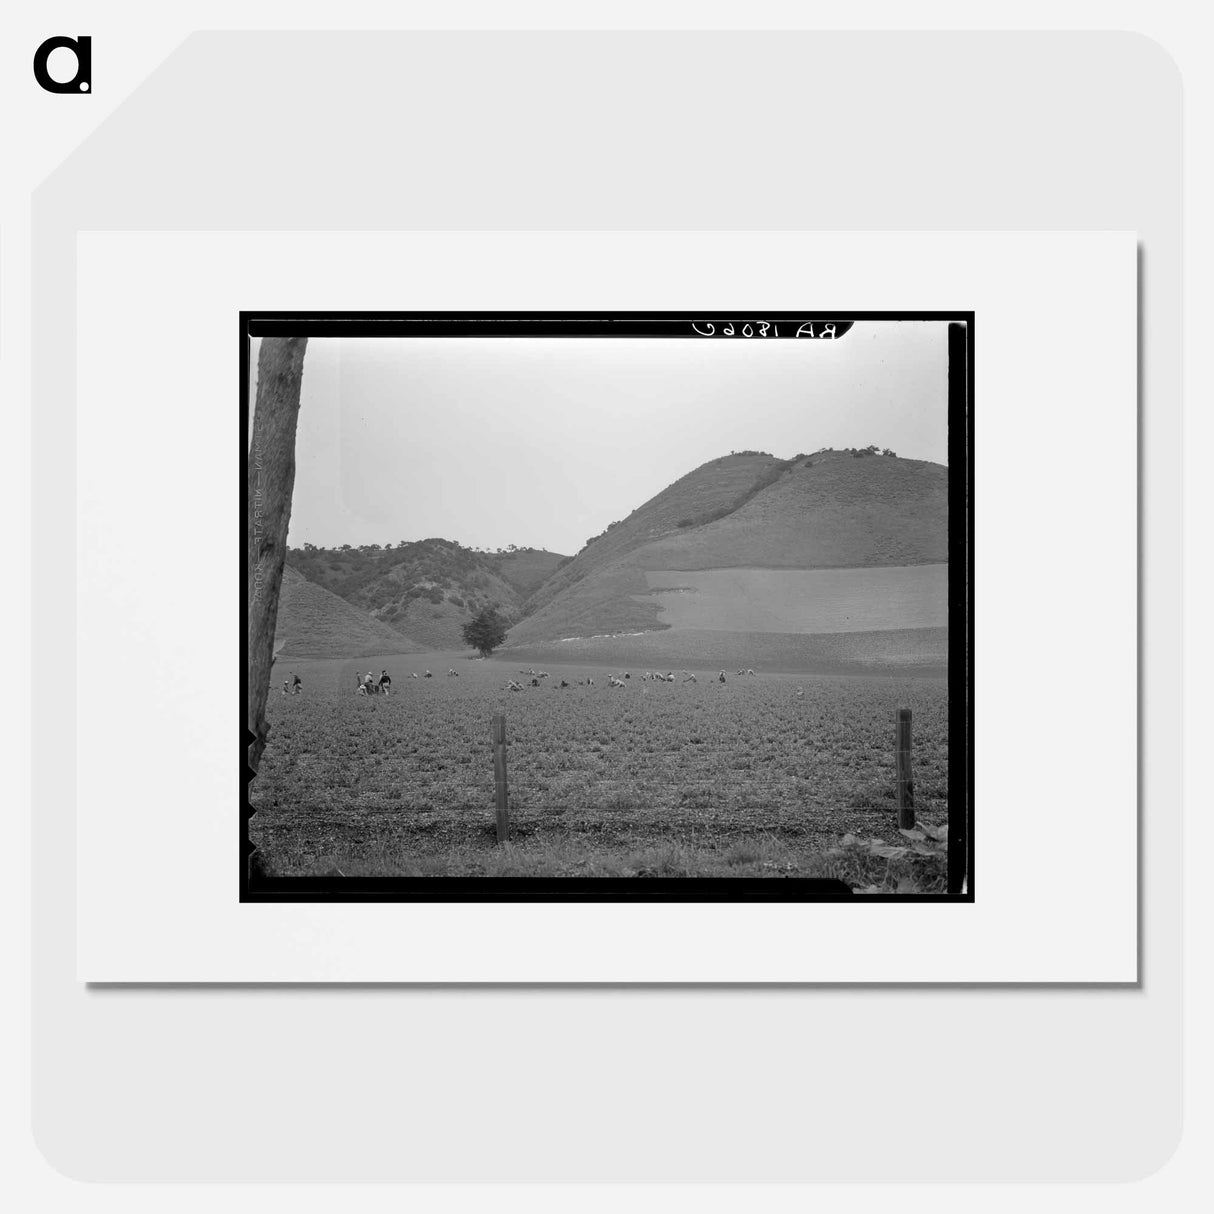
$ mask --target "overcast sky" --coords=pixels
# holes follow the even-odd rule
[[[840,340],[404,338],[310,339],[305,358],[290,543],[329,546],[443,537],[474,547],[535,546],[569,554],[696,466],[734,450],[757,449],[784,458],[823,447],[889,446],[902,456],[947,463],[947,325],[934,322],[859,322]]]

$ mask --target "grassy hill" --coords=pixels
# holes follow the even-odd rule
[[[571,562],[562,566],[545,582],[526,604],[527,614],[533,614],[594,573],[612,565],[644,545],[679,530],[698,526],[734,511],[780,476],[789,463],[764,453],[744,453],[711,461],[687,474],[599,535],[591,538]]]
[[[638,558],[643,568],[688,570],[748,566],[797,569],[921,564],[947,561],[947,468],[932,463],[882,456],[859,458],[845,454],[833,453],[795,462],[775,482],[725,518],[668,536],[646,546]]]
[[[529,547],[489,553],[467,548],[454,541],[433,538],[383,547],[372,545],[326,549],[310,545],[289,551],[289,559],[309,581],[326,588],[379,625],[404,636],[424,648],[438,650],[463,648],[462,628],[481,608],[495,603],[509,619],[520,618],[526,598],[568,557]]]
[[[498,575],[513,587],[524,603],[551,576],[562,566],[572,561],[572,557],[566,556],[540,549],[522,548],[507,551],[495,558],[495,567]]]
[[[309,581],[297,570],[288,565],[284,571],[275,636],[275,657],[354,657],[392,653],[416,652],[420,647],[408,637],[380,622],[325,588]]]
[[[513,648],[624,634],[696,633],[697,653],[711,633],[788,635],[788,643],[769,639],[760,646],[795,645],[818,632],[866,630],[875,638],[897,629],[922,649],[929,632],[932,661],[947,637],[939,628],[946,574],[917,578],[913,567],[947,563],[947,467],[867,450],[821,451],[784,460],[760,451],[731,454],[698,467],[589,541],[574,558],[529,547],[488,553],[442,539],[325,549],[309,545],[290,551],[296,601],[285,618],[294,630],[286,655],[320,651],[335,656],[463,648],[462,627],[482,608],[494,604],[513,624],[506,644]],[[821,575],[754,571],[860,570],[890,568],[875,603],[866,603],[863,577],[834,584]],[[872,641],[883,662],[891,661],[886,640]],[[737,577],[694,576],[716,570],[739,570]],[[335,597],[348,611],[339,615],[331,600]]]
[[[888,455],[828,451],[784,461],[762,454],[733,455],[704,465],[688,474],[587,545],[573,561],[559,569],[528,602],[526,616],[510,632],[509,643],[524,645],[547,640],[662,629],[661,607],[645,574],[654,571],[738,568],[806,569],[917,565],[947,561],[947,467]]]

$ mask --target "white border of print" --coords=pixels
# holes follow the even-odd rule
[[[1136,246],[1132,233],[84,233],[78,237],[77,489],[78,977],[92,981],[757,982],[1133,982],[1137,979]],[[976,312],[975,491],[976,901],[972,904],[721,905],[239,904],[236,887],[239,795],[238,618],[237,313],[241,308],[323,310],[972,309]],[[180,690],[155,702],[157,746],[137,746],[131,725],[148,717],[148,686]],[[1093,774],[1097,755],[1119,756],[1119,779],[1106,783]],[[1082,856],[1082,883],[1067,879],[1051,857]]]

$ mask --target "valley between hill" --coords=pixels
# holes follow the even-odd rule
[[[568,556],[534,548],[483,551],[443,538],[327,549],[307,545],[289,551],[276,646],[281,654],[337,657],[465,649],[461,629],[482,609],[493,604],[512,623],[502,652],[549,662],[562,659],[659,665],[734,664],[792,669],[921,671],[942,669],[947,663],[948,469],[871,449],[824,450],[784,460],[761,452],[733,453],[695,468]]]

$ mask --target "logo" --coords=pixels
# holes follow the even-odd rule
[[[62,35],[46,39],[36,50],[33,59],[33,71],[38,84],[47,92],[64,94],[71,93],[79,94],[91,92],[91,36],[79,36],[74,39]],[[46,68],[50,55],[57,49],[65,49],[72,52],[76,60],[76,73],[71,80],[63,82],[53,79]]]

